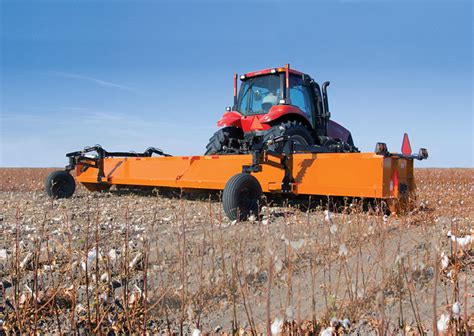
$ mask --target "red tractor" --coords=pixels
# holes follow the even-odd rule
[[[211,137],[207,146],[205,155],[224,154],[243,154],[248,153],[256,139],[266,141],[283,136],[292,140],[294,144],[301,146],[318,146],[323,147],[330,152],[359,152],[354,143],[351,134],[346,128],[331,120],[328,106],[327,89],[329,82],[324,82],[321,86],[308,75],[292,69],[287,65],[281,68],[274,68],[253,72],[240,76],[242,83],[237,95],[237,74],[234,75],[234,103],[232,108],[228,107],[225,113],[217,123],[221,128]],[[273,149],[277,151],[282,149],[276,143]]]

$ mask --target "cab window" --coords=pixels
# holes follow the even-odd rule
[[[291,104],[300,108],[306,115],[313,125],[313,104],[311,104],[311,97],[309,93],[309,88],[303,85],[303,81],[301,77],[292,75],[290,78],[290,94]]]

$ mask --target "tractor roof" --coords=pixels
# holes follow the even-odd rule
[[[252,72],[244,74],[241,78],[242,79],[258,76],[263,75],[274,73],[282,73],[286,71],[286,67],[279,67],[275,68],[271,68]],[[290,68],[288,72],[298,75],[302,75],[305,74],[301,72]]]

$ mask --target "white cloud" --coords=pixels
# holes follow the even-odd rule
[[[76,79],[87,81],[103,87],[109,87],[132,92],[138,93],[138,91],[134,88],[130,86],[112,82],[93,77],[72,73],[52,71],[48,74],[55,76],[67,78]]]

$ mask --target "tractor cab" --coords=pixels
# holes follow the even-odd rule
[[[232,109],[246,116],[267,114],[274,106],[283,105],[290,105],[294,107],[293,112],[306,118],[313,128],[315,125],[315,116],[321,112],[316,97],[320,98],[320,92],[313,92],[314,88],[311,84],[311,80],[309,76],[290,73],[289,90],[289,95],[285,95],[285,72],[275,73],[249,77],[245,76],[241,77],[242,82],[239,93],[237,97],[237,102]]]
[[[283,132],[292,138],[297,143],[305,145],[321,144],[328,137],[338,139],[353,146],[352,138],[349,131],[331,120],[328,106],[327,91],[328,82],[323,83],[321,87],[308,75],[290,68],[288,64],[284,67],[274,68],[248,73],[240,76],[241,83],[239,91],[237,85],[238,75],[234,74],[234,102],[232,108],[228,107],[217,125],[224,128],[215,133],[207,147],[206,154],[218,154],[223,152],[220,148],[235,148],[238,141],[249,135],[263,131],[271,131],[273,127],[284,128]]]

